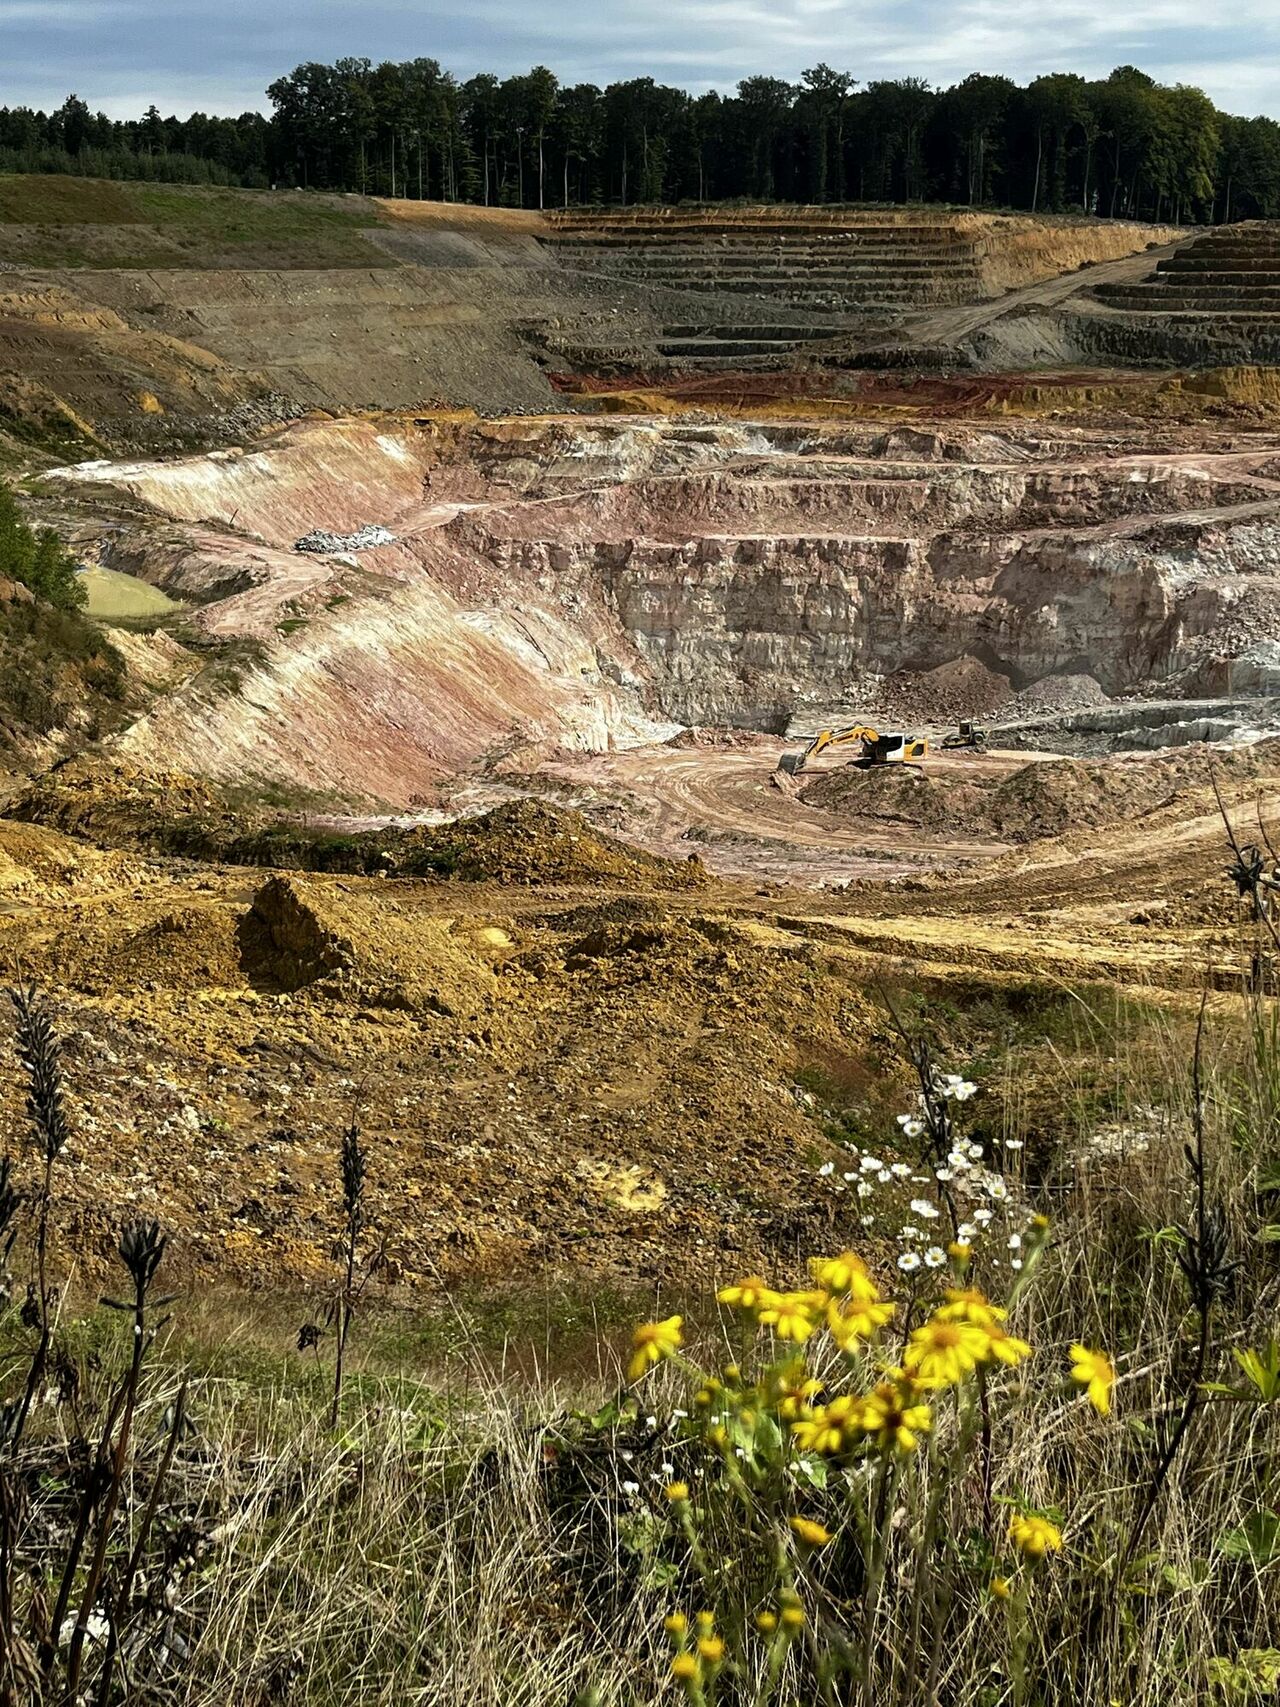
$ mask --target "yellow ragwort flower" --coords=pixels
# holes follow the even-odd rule
[[[856,1349],[859,1342],[869,1339],[891,1320],[897,1308],[893,1302],[859,1301],[851,1294],[843,1309],[835,1299],[828,1303],[826,1313],[828,1330],[839,1348],[846,1352]]]
[[[677,1638],[683,1636],[687,1630],[688,1620],[683,1613],[678,1611],[667,1616],[664,1620],[664,1629],[668,1635]]]
[[[962,1267],[970,1261],[973,1249],[969,1243],[962,1241],[953,1241],[947,1245],[947,1253],[956,1263]]]
[[[1115,1381],[1114,1367],[1104,1353],[1092,1350],[1079,1343],[1071,1345],[1072,1379],[1087,1391],[1089,1401],[1100,1415],[1108,1415],[1110,1408],[1111,1391]]]
[[[1007,1311],[991,1303],[981,1291],[975,1288],[947,1288],[944,1294],[945,1303],[935,1312],[935,1320],[965,1322],[984,1329],[989,1330],[1007,1319]]]
[[[780,1615],[780,1621],[783,1628],[788,1634],[796,1634],[803,1628],[805,1621],[805,1616],[803,1608],[800,1604],[794,1602],[783,1606]]]
[[[723,1659],[725,1648],[723,1640],[717,1636],[704,1636],[698,1642],[698,1652],[705,1661],[713,1665],[717,1664]]]
[[[792,1433],[799,1451],[829,1456],[839,1453],[844,1445],[844,1433],[840,1422],[831,1417],[829,1407],[818,1406],[808,1415],[792,1423]]]
[[[760,1634],[769,1635],[776,1631],[778,1624],[778,1616],[774,1613],[765,1609],[755,1616],[755,1625]]]
[[[821,1523],[799,1516],[794,1516],[789,1519],[789,1526],[800,1541],[810,1547],[822,1547],[833,1539],[831,1534]]]
[[[904,1358],[904,1364],[909,1374],[922,1386],[932,1388],[958,1385],[990,1355],[991,1339],[987,1330],[969,1321],[941,1319],[936,1315],[912,1333]]]
[[[1033,1349],[1029,1343],[1007,1332],[1000,1324],[996,1323],[990,1328],[986,1330],[989,1342],[989,1361],[995,1361],[1012,1368],[1031,1355]]]
[[[1060,1530],[1046,1519],[1033,1515],[1017,1515],[1010,1521],[1009,1538],[1021,1553],[1033,1559],[1043,1558],[1047,1552],[1055,1552],[1061,1550],[1063,1543]]]
[[[689,1501],[690,1491],[688,1484],[684,1482],[671,1482],[665,1489],[667,1500],[673,1504],[679,1504]]]
[[[860,1402],[857,1423],[862,1432],[872,1437],[880,1451],[908,1454],[917,1450],[920,1434],[930,1431],[932,1419],[928,1404],[920,1402],[917,1385],[904,1371],[895,1370]]]
[[[992,1598],[999,1600],[1008,1600],[1011,1596],[1012,1590],[1008,1579],[1001,1577],[994,1577],[988,1587]]]
[[[817,1314],[825,1307],[826,1295],[816,1291],[798,1291],[775,1295],[770,1304],[760,1310],[757,1317],[760,1324],[772,1328],[779,1338],[801,1344],[810,1337],[815,1328]]]
[[[810,1260],[810,1270],[819,1287],[838,1297],[849,1297],[856,1303],[877,1303],[881,1295],[863,1260],[853,1251],[847,1250],[833,1258],[816,1258]]]
[[[635,1331],[633,1338],[633,1354],[628,1367],[628,1380],[635,1383],[652,1367],[660,1361],[673,1355],[682,1345],[682,1316],[674,1315],[661,1321],[641,1325]]]
[[[751,1276],[718,1290],[717,1299],[722,1305],[754,1312],[766,1306],[778,1296],[760,1276]]]
[[[823,1391],[823,1382],[809,1376],[803,1358],[795,1358],[779,1369],[767,1381],[767,1395],[779,1417],[786,1421],[794,1421],[806,1415],[814,1398]]]
[[[673,1658],[671,1664],[671,1674],[674,1679],[683,1683],[695,1680],[698,1673],[698,1665],[696,1657],[689,1653],[680,1653]]]
[[[701,1636],[710,1636],[714,1631],[714,1614],[708,1610],[697,1612],[696,1619],[697,1628]]]

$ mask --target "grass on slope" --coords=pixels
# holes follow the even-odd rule
[[[0,1601],[16,1632],[48,1629],[48,1600],[92,1616],[97,1637],[78,1672],[86,1699],[450,1707],[1257,1707],[1275,1700],[1280,1656],[1272,1645],[1280,1583],[1280,1346],[1275,1343],[1275,1142],[1280,1133],[1280,1031],[1261,1002],[1209,1017],[1201,1074],[1163,1031],[1151,1043],[1169,1047],[1122,1091],[1144,1129],[1082,1169],[1073,1146],[1068,1079],[1061,1155],[1034,1178],[1008,1158],[1022,1222],[1035,1207],[1052,1212],[1053,1233],[978,1240],[978,1274],[1014,1306],[1008,1357],[913,1392],[921,1439],[884,1441],[861,1421],[855,1445],[811,1445],[789,1425],[817,1416],[819,1380],[800,1387],[806,1358],[833,1390],[872,1384],[939,1284],[908,1278],[875,1235],[861,1243],[901,1308],[881,1352],[855,1342],[845,1359],[779,1340],[775,1380],[749,1389],[750,1362],[769,1336],[666,1294],[653,1307],[685,1305],[688,1358],[732,1362],[700,1390],[693,1368],[643,1369],[636,1391],[619,1392],[624,1351],[613,1311],[580,1312],[600,1337],[596,1360],[567,1365],[548,1296],[548,1357],[533,1373],[474,1348],[465,1313],[444,1308],[446,1354],[426,1335],[369,1355],[374,1323],[357,1306],[345,1381],[335,1381],[334,1303],[357,1298],[380,1235],[375,1209],[366,1227],[361,1163],[327,1290],[291,1349],[293,1302],[264,1291],[262,1303],[148,1297],[169,1290],[168,1271],[139,1282],[137,1329],[127,1314],[81,1316],[60,1297],[46,1381],[1,1469],[24,1496],[9,1503],[8,1554],[0,1554]],[[1,1323],[14,1404],[38,1343],[32,1304],[19,1316],[18,1257]],[[86,1504],[83,1465],[100,1438],[111,1446],[113,1392],[127,1396],[112,1497]],[[1107,1350],[1116,1365],[1092,1404],[1069,1376],[1075,1341]],[[1206,1201],[1199,1209],[1182,1146],[1202,1120]],[[513,1265],[526,1324],[544,1292],[536,1261]],[[48,1702],[74,1663],[70,1642],[47,1644]],[[40,1154],[30,1141],[20,1159],[21,1184],[39,1194]],[[77,1509],[99,1552],[67,1558]],[[1039,1554],[1009,1537],[1030,1519],[1049,1540]],[[58,1191],[75,1156],[54,1158],[46,1177]],[[671,1644],[695,1656],[688,1671],[672,1670]],[[332,1224],[344,1221],[336,1155]],[[780,1630],[776,1607],[795,1608],[798,1625]],[[10,1196],[2,1220],[34,1211]]]
[[[379,223],[378,211],[366,200],[289,191],[271,192],[117,182],[36,175],[4,175],[0,177],[0,237],[6,262],[32,267],[193,268],[307,268],[390,265],[392,260],[364,238],[364,230]]]

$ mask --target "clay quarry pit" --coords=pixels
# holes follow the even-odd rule
[[[631,1284],[761,1263],[802,1236],[827,1127],[809,1082],[863,1084],[893,1054],[866,993],[886,982],[963,1006],[1113,996],[1187,1018],[1200,987],[1235,988],[1242,941],[1218,797],[1247,840],[1274,839],[1280,798],[1280,400],[1268,359],[1271,228],[1244,228],[1230,241],[1095,221],[750,212],[520,220],[368,204],[372,266],[189,270],[95,264],[7,275],[0,327],[7,405],[75,440],[18,459],[25,503],[92,567],[91,602],[128,667],[127,711],[110,730],[8,735],[11,773],[0,831],[0,953],[59,992],[84,1090],[71,1241],[92,1260],[122,1203],[140,1203],[186,1231],[181,1261],[209,1277],[308,1283],[326,1272],[325,1173],[357,1087],[371,1138],[394,1287],[496,1277],[522,1261]],[[935,751],[919,769],[858,770],[837,750],[775,787],[777,761],[819,728],[856,720],[943,736],[965,717],[991,732],[985,753]]]

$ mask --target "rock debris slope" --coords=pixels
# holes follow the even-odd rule
[[[599,752],[668,737],[682,724],[717,723],[780,730],[806,706],[838,705],[861,673],[928,672],[969,656],[1019,690],[1056,676],[1089,675],[1107,695],[1207,696],[1274,692],[1280,616],[1280,441],[1201,434],[1200,442],[1038,426],[887,431],[877,426],[552,419],[479,425],[456,421],[300,423],[260,449],[161,462],[67,466],[44,480],[45,491],[77,518],[87,549],[189,601],[197,629],[254,647],[232,683],[207,670],[152,708],[119,742],[132,760],[233,781],[256,777],[406,804],[450,774],[511,750]],[[294,543],[319,528],[341,541],[372,527],[393,537],[358,554],[298,554]]]

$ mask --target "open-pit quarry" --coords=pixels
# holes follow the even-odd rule
[[[830,1151],[831,1087],[894,1086],[891,1039],[867,992],[885,985],[936,1001],[966,1049],[969,997],[1012,1014],[1098,991],[1185,1017],[1201,987],[1233,988],[1244,943],[1224,824],[1265,849],[1280,817],[1280,400],[1267,368],[1117,367],[1170,290],[1180,362],[1202,333],[1236,362],[1255,357],[1243,321],[1207,328],[1240,254],[1171,229],[972,216],[680,215],[490,220],[370,205],[365,231],[379,265],[187,273],[175,264],[5,274],[6,398],[62,435],[22,462],[24,504],[73,545],[128,684],[115,715],[2,731],[10,776],[0,828],[0,957],[59,993],[78,1100],[68,1238],[81,1254],[104,1251],[122,1203],[182,1228],[181,1260],[213,1278],[310,1282],[328,1273],[335,1136],[358,1104],[393,1285],[501,1277],[528,1263],[631,1283],[758,1264],[823,1218],[813,1172]],[[819,730],[857,722],[930,738],[920,764],[862,768],[837,746],[799,771],[778,765]],[[940,746],[962,719],[987,731],[980,750]],[[1268,231],[1236,240],[1265,259]]]

